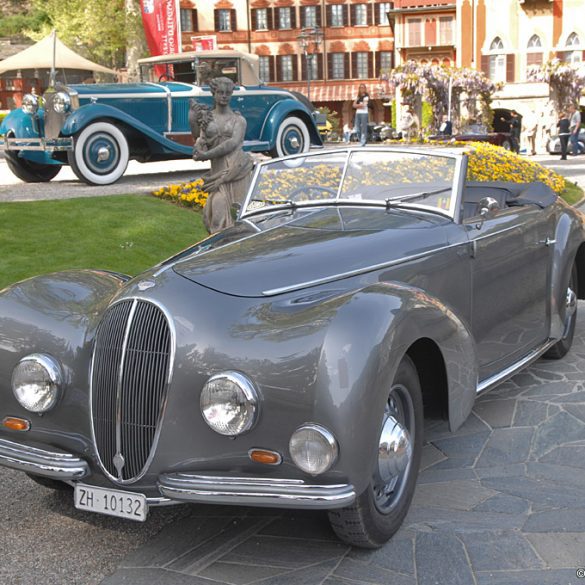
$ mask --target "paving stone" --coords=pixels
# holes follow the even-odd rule
[[[163,569],[151,568],[144,568],[124,569],[122,568],[101,581],[99,585],[204,585],[230,585],[223,582],[215,581],[201,577],[187,575]]]
[[[551,570],[529,571],[524,570],[504,572],[480,572],[476,573],[477,580],[476,585],[582,585],[582,580],[577,579],[575,568],[568,570]]]
[[[473,410],[480,418],[492,428],[509,427],[512,421],[516,400],[508,399],[500,400],[481,400],[476,403]]]
[[[574,390],[577,385],[576,383],[558,382],[542,383],[542,381],[533,387],[526,390],[522,395],[524,397],[550,397],[551,399],[555,397],[570,395]]]
[[[484,488],[478,480],[470,480],[466,481],[455,481],[442,483],[428,484],[419,484],[416,489],[413,501],[414,505],[437,508],[460,510],[471,510],[480,503],[496,495],[495,491]]]
[[[545,402],[530,400],[524,400],[522,399],[517,401],[516,410],[514,415],[513,424],[514,427],[524,427],[533,426],[545,421],[548,417],[548,404]]]
[[[533,449],[533,453],[536,458],[540,457],[559,445],[578,440],[582,440],[585,435],[585,423],[565,412],[561,412],[540,425],[537,429]]]
[[[211,565],[199,573],[199,576],[208,578],[217,581],[228,583],[231,585],[247,585],[266,578],[286,573],[289,569],[261,566],[243,565],[226,562],[216,562]]]
[[[525,370],[512,378],[512,381],[519,387],[525,389],[525,388],[539,385],[541,383],[540,379],[535,376],[529,370]]]
[[[315,564],[283,574],[259,581],[263,585],[320,585],[332,572],[340,560],[334,559]]]
[[[498,494],[479,504],[474,509],[474,511],[492,512],[518,514],[528,513],[530,507],[529,503],[520,497]]]
[[[490,434],[489,430],[488,432],[484,432],[464,435],[457,434],[448,438],[441,439],[434,441],[434,445],[444,453],[448,458],[467,458],[471,457],[476,458],[483,448]]]
[[[534,552],[529,543],[523,536],[515,532],[493,532],[466,534],[461,534],[460,538],[465,544],[474,571],[508,570],[527,569],[538,569],[543,568],[543,563]]]
[[[469,564],[467,554],[461,541],[453,535],[442,533],[422,533],[417,535],[415,546],[415,554],[418,585],[435,585],[439,584],[460,585],[475,585],[475,581]]]
[[[449,481],[476,479],[476,475],[472,469],[464,468],[466,469],[437,469],[433,467],[423,471],[418,478],[418,484],[433,483]]]
[[[464,423],[456,432],[457,437],[484,432],[488,432],[492,429],[487,425],[472,413],[471,413]],[[440,439],[449,438],[453,437],[454,435],[450,430],[447,421],[442,421],[425,430],[424,442],[435,442]]]
[[[541,533],[527,534],[526,537],[539,555],[549,567],[554,569],[565,568],[575,568],[585,567],[585,534],[581,532],[577,533]]]
[[[522,529],[524,533],[546,533],[565,532],[569,533],[574,532],[585,532],[585,509],[555,509],[552,510],[534,513],[529,516]]]
[[[585,403],[585,391],[581,390],[581,391],[572,393],[564,396],[551,399],[551,402],[558,403]]]
[[[585,422],[585,404],[564,404],[564,409],[571,414],[580,420]]]
[[[481,479],[509,477],[525,477],[526,464],[522,463],[518,463],[516,464],[475,469],[474,471],[477,477]]]
[[[565,373],[569,370],[576,371],[576,367],[566,363],[562,364],[560,368],[555,364],[548,365],[542,362],[537,365],[533,366],[530,370],[534,375],[543,380],[552,381],[562,381],[565,377]]]
[[[433,444],[430,443],[423,446],[422,450],[422,454],[420,468],[421,471],[437,463],[446,459],[446,457],[440,450],[436,448]]]
[[[270,536],[285,536],[297,538],[308,539],[325,540],[338,542],[338,538],[334,533],[327,518],[326,514],[322,512],[314,511],[310,517],[305,517],[294,515],[281,518],[275,519],[259,531],[259,534]]]
[[[389,542],[379,549],[373,551],[353,548],[348,553],[347,558],[366,563],[391,571],[410,575],[414,575],[414,539],[411,535],[405,538],[400,535],[406,532],[401,529]]]
[[[489,467],[505,465],[524,462],[528,457],[530,450],[534,429],[528,428],[501,428],[493,431],[486,444],[484,449],[479,458],[475,467]]]
[[[585,486],[585,469],[578,469],[571,467],[542,463],[531,463],[527,465],[527,475],[536,479],[544,480],[556,483],[562,491],[563,486],[570,486],[583,491],[583,486]],[[585,496],[583,500],[581,507],[585,507]]]
[[[387,570],[379,566],[365,563],[351,559],[344,558],[334,572],[334,576],[342,578],[349,578],[364,584],[387,585],[390,583],[393,585],[417,585],[414,577]]]
[[[554,449],[539,459],[541,462],[565,466],[577,468],[581,469],[585,469],[585,446],[568,445],[564,445]]]
[[[431,469],[441,471],[450,470],[459,471],[463,470],[472,469],[475,464],[478,455],[471,455],[456,457],[458,456],[451,457],[435,464]]]
[[[416,507],[411,509],[407,515],[404,526],[409,529],[418,532],[432,530],[446,534],[450,532],[456,533],[465,532],[479,532],[487,530],[518,530],[526,523],[526,514],[501,513],[477,511],[446,510],[438,508],[428,508]]]

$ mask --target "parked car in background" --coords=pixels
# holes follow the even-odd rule
[[[235,51],[200,51],[140,60],[143,82],[130,84],[98,84],[49,87],[42,100],[31,94],[24,97],[22,108],[11,112],[0,125],[0,149],[4,150],[8,166],[15,175],[25,182],[48,181],[55,177],[63,165],[70,165],[78,178],[87,183],[101,185],[114,183],[123,175],[131,158],[142,162],[191,158],[193,142],[188,119],[190,98],[212,105],[212,98],[208,84],[211,77],[228,76],[236,83],[230,106],[245,115],[247,126],[244,149],[278,156],[306,152],[312,146],[321,146],[322,142],[311,110],[291,93],[283,89],[263,86],[258,78],[256,57]]]
[[[477,142],[487,142],[502,147],[507,150],[512,150],[512,140],[510,132],[490,132],[486,126],[481,124],[472,124],[462,128],[459,131],[451,136],[439,135],[434,135],[429,137],[431,140],[449,142],[457,141],[460,142]]]
[[[371,143],[382,142],[385,140],[390,139],[397,138],[396,130],[388,124],[382,124],[370,122],[367,127],[367,141]],[[354,130],[350,135],[350,142],[359,142],[360,138],[359,134]]]
[[[547,151],[551,154],[561,154],[560,140],[557,134],[556,136],[551,136],[547,142]],[[579,154],[585,154],[585,129],[580,129],[579,134],[578,140],[579,146]],[[568,148],[569,153],[573,152],[572,151],[572,147],[569,141]]]
[[[542,356],[561,359],[572,347],[578,300],[585,293],[585,234],[582,214],[565,204],[545,184],[467,183],[467,155],[462,151],[377,148],[340,148],[260,163],[235,226],[211,236],[134,278],[101,270],[77,270],[38,276],[0,291],[0,465],[24,471],[41,484],[55,488],[71,487],[75,505],[82,510],[144,521],[151,506],[192,502],[327,510],[334,530],[346,543],[369,548],[381,546],[398,530],[413,498],[423,446],[423,412],[446,416],[453,431],[464,423],[478,397]]]

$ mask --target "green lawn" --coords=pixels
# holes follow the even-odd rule
[[[565,190],[561,193],[561,197],[570,204],[573,205],[582,199],[584,195],[583,190],[575,184],[568,180],[567,179]]]
[[[199,213],[164,202],[147,195],[118,196],[32,202],[0,203],[0,288],[33,275],[73,268],[90,268],[111,270],[134,275],[170,256],[207,235]]]

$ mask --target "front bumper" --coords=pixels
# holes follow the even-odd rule
[[[25,138],[5,137],[0,139],[0,150],[5,151],[41,151],[45,152],[68,151],[73,151],[73,138],[69,137],[64,137],[51,139],[41,138]]]
[[[174,502],[183,502],[246,505],[264,507],[286,508],[331,509],[344,507],[352,504],[357,496],[352,484],[314,485],[299,479],[289,479],[246,477],[221,477],[184,473],[160,474],[158,481],[158,488],[163,498],[148,498],[150,505],[159,505]],[[51,451],[29,446],[0,438],[0,465],[38,475],[64,481],[78,481],[90,474],[88,463],[83,459],[62,451]]]

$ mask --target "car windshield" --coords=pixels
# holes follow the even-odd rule
[[[345,204],[377,204],[389,207],[417,207],[453,216],[457,165],[457,158],[452,155],[384,150],[357,149],[353,150],[342,150],[314,155],[292,157],[262,164],[259,169],[245,205],[243,215],[283,206],[294,207],[340,203]]]
[[[239,81],[238,57],[208,57],[202,58],[198,57],[193,60],[175,60],[167,62],[147,63],[141,63],[141,77],[143,81],[157,82],[163,80],[172,80],[195,84],[201,86],[208,85],[212,78],[221,76],[230,78],[237,85]]]

